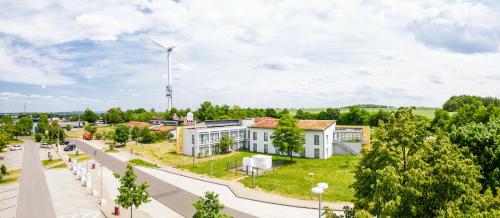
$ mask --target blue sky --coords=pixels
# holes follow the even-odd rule
[[[97,110],[105,110],[111,107],[165,109],[164,86],[166,82],[166,54],[146,40],[146,35],[167,46],[175,45],[172,62],[174,106],[196,108],[202,101],[209,100],[215,103],[256,107],[337,107],[361,103],[395,105],[439,106],[452,95],[469,94],[500,97],[500,4],[493,0],[477,1],[400,1],[324,0],[312,1],[225,1],[195,0],[191,1],[139,0],[66,1],[60,0],[20,0],[0,3],[0,112],[22,111],[26,102],[28,111],[64,111],[81,110],[87,107]]]

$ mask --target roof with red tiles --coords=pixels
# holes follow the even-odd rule
[[[334,124],[337,121],[333,120],[299,120],[299,127],[306,130],[323,130]],[[258,119],[256,117],[256,123],[253,125],[249,127],[254,128],[276,128],[278,124],[278,120],[273,118],[269,118],[261,119],[257,122]]]
[[[127,126],[132,127],[137,127],[142,128],[151,126],[150,125],[150,123],[146,122],[130,121],[126,123]]]

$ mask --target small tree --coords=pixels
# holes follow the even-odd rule
[[[235,143],[233,139],[232,139],[227,135],[223,135],[223,136],[219,142],[216,144],[217,148],[220,153],[228,153],[231,149]]]
[[[69,124],[68,123],[65,127],[65,128],[67,131],[71,131],[72,130],[72,126]]]
[[[218,195],[213,192],[204,192],[204,197],[197,200],[193,205],[195,208],[195,215],[194,213],[193,218],[221,218],[232,217],[225,214],[220,214],[220,211],[224,208],[223,204],[219,202]]]
[[[89,125],[86,125],[84,129],[86,129],[84,130],[92,134],[95,134],[97,130],[97,126],[88,124]]]
[[[88,108],[84,111],[84,112],[82,116],[82,118],[83,120],[88,122],[92,124],[95,123],[98,118],[98,114],[97,116],[93,111]]]
[[[285,113],[278,121],[278,126],[274,129],[273,133],[272,142],[275,147],[277,147],[280,152],[283,152],[289,155],[291,162],[293,159],[293,151],[298,153],[303,152],[305,140],[304,136],[303,129],[298,126],[298,121],[289,115]]]
[[[125,172],[121,177],[118,173],[114,176],[120,180],[120,187],[118,188],[119,194],[116,199],[115,203],[126,209],[130,208],[130,217],[132,217],[133,209],[133,205],[137,209],[141,204],[146,203],[150,201],[150,196],[147,190],[148,186],[147,182],[143,182],[139,185],[135,183],[137,176],[134,172],[133,167],[129,164],[128,164]]]
[[[134,126],[131,131],[131,136],[132,140],[136,141],[136,145],[137,144],[140,132],[140,128],[136,126]]]
[[[128,141],[129,137],[129,129],[127,126],[120,124],[121,125],[117,125],[117,126],[114,133],[114,141],[120,145],[123,145]]]

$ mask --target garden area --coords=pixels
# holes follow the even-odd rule
[[[275,155],[271,155],[274,161],[279,160],[285,161],[285,164],[271,171],[256,177],[256,185],[258,189],[300,199],[310,199],[311,180],[309,173],[314,173],[313,180],[313,184],[320,182],[327,182],[331,188],[327,189],[323,196],[326,201],[351,201],[353,198],[354,190],[349,187],[354,181],[353,168],[360,157],[347,155],[337,155],[325,160],[321,159],[295,158],[291,164],[288,157]],[[250,157],[257,154],[252,152],[238,151],[212,161],[205,161],[194,165],[188,164],[178,167],[196,173],[224,179],[235,179],[243,176],[234,172],[235,170],[227,171],[227,162],[241,161],[245,157]],[[253,179],[244,175],[240,182],[249,187],[253,187]]]

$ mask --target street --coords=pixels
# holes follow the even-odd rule
[[[38,145],[31,140],[25,139],[24,147],[22,171],[17,205],[17,218],[31,218],[35,217],[40,218],[52,218],[56,217],[49,192],[44,173],[40,160],[38,149]]]
[[[149,185],[148,191],[153,198],[183,216],[188,217],[192,217],[195,211],[193,205],[194,202],[199,198],[198,196],[172,185],[138,169],[134,168],[137,175],[138,182],[147,181]],[[93,157],[97,161],[101,162],[102,160],[103,165],[114,172],[123,173],[125,169],[126,163],[100,150],[94,148],[82,142],[76,140],[72,140],[80,150]],[[252,215],[226,207],[223,212],[234,217],[254,217]],[[96,155],[94,156],[94,151]]]

